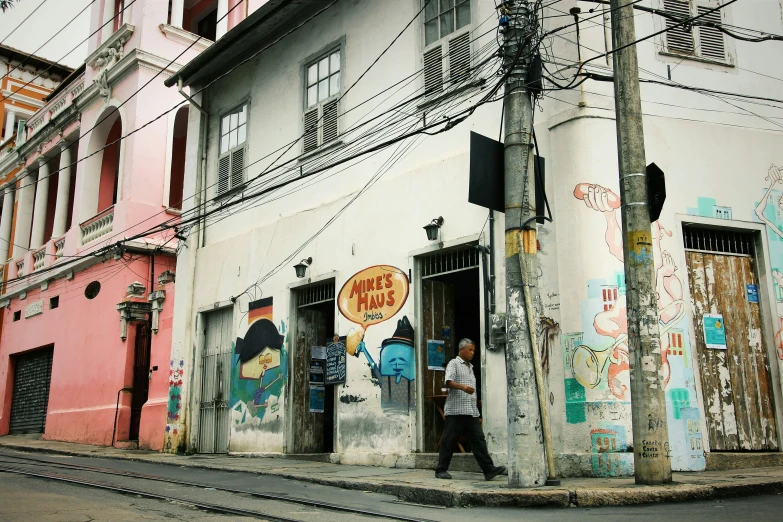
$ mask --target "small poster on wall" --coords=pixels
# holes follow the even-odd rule
[[[703,327],[705,343],[706,347],[712,349],[716,349],[727,350],[725,324],[721,314],[705,314],[703,317]]]
[[[325,387],[321,385],[310,385],[309,406],[309,413],[324,413],[325,395]]]
[[[326,347],[324,346],[313,346],[311,349],[311,354],[312,352],[311,358],[313,359],[317,359],[321,360],[326,359]]]
[[[440,371],[445,371],[445,352],[444,341],[440,340],[427,340],[427,364],[429,370]]]
[[[324,382],[325,374],[324,369],[325,365],[325,361],[321,360],[310,360],[310,376],[309,383],[323,384]]]

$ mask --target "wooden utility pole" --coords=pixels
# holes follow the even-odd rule
[[[637,55],[633,5],[625,0],[611,0],[613,48],[618,50],[613,53],[616,120],[626,286],[628,345],[630,356],[631,397],[635,478],[636,484],[663,484],[672,482],[663,374],[662,368],[652,235],[648,199],[643,129]]]
[[[534,365],[533,354],[537,348],[531,341],[529,317],[526,313],[523,283],[532,279],[528,274],[523,278],[520,261],[524,261],[526,268],[535,270],[537,249],[535,220],[529,221],[535,214],[531,198],[533,183],[533,171],[531,167],[533,106],[530,92],[526,87],[527,73],[533,54],[531,43],[536,37],[533,9],[526,0],[505,1],[501,7],[501,25],[504,35],[503,57],[507,76],[505,88],[505,137],[504,142],[505,210],[506,336],[507,411],[508,419],[508,483],[510,487],[532,487],[545,485],[545,470],[542,428]]]

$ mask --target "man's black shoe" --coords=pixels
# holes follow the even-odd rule
[[[452,477],[447,471],[443,471],[441,472],[436,472],[435,477],[439,479],[452,479]]]
[[[506,467],[502,466],[496,466],[490,471],[484,474],[486,480],[489,481],[496,477],[497,476],[506,473]]]

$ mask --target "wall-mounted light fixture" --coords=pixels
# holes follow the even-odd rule
[[[308,257],[307,259],[304,259],[294,266],[295,271],[298,278],[304,278],[306,274],[307,267],[311,265],[312,261],[312,257]]]
[[[438,240],[439,230],[443,224],[444,220],[442,217],[439,217],[434,219],[427,225],[423,227],[426,231],[428,240],[433,241]]]

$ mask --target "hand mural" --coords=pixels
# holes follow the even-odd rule
[[[778,193],[773,193],[777,185],[783,185],[783,169],[772,164],[768,170],[768,174],[765,180],[769,183],[763,197],[756,207],[754,213],[767,227],[769,233],[771,245],[773,249],[772,242],[774,238],[773,234],[777,235],[779,240],[783,240],[783,229],[772,220],[766,213],[768,207],[773,206],[773,217],[783,213],[783,195],[779,192],[781,188],[777,188]],[[776,311],[778,318],[778,328],[775,334],[775,340],[776,352],[779,359],[783,361],[783,275],[780,271],[783,267],[773,267],[772,274],[775,288],[776,302]]]
[[[619,295],[614,303],[608,305],[594,317],[593,326],[597,334],[615,339],[611,346],[601,351],[594,350],[588,346],[582,345],[574,353],[572,364],[575,378],[584,386],[594,388],[600,383],[604,368],[608,364],[606,382],[608,388],[614,396],[622,400],[630,400],[629,379],[629,350],[627,340],[627,308],[625,295]],[[656,277],[657,304],[659,319],[662,367],[665,388],[668,384],[671,372],[668,359],[669,338],[668,331],[681,320],[685,312],[683,298],[683,284],[676,274],[677,267],[671,254],[662,247],[662,239],[673,236],[671,232],[657,221],[652,223],[653,252]],[[602,212],[606,220],[605,240],[611,255],[621,262],[623,261],[623,250],[622,229],[617,211],[620,207],[620,197],[611,190],[596,184],[581,183],[574,188],[574,197],[583,201],[590,210]]]

